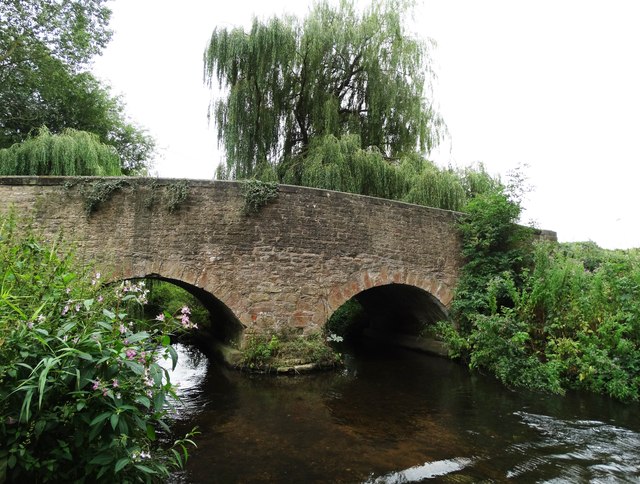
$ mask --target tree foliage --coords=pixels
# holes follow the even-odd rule
[[[448,344],[452,355],[464,358],[472,368],[487,370],[508,386],[558,393],[571,389],[580,389],[608,395],[621,400],[640,401],[640,251],[605,251],[591,243],[573,244],[531,243],[531,231],[516,224],[520,210],[518,190],[521,180],[516,177],[509,198],[503,190],[485,192],[475,197],[468,204],[459,225],[465,259],[452,306],[452,318],[458,323],[456,329],[448,322],[439,323],[438,329]]]
[[[5,149],[0,149],[0,175],[33,175],[37,176],[46,175],[71,176],[117,176],[122,174],[118,157],[115,149],[111,146],[101,143],[96,134],[68,129],[59,134],[53,134],[46,128],[41,128],[37,136],[33,136],[22,142]]]
[[[41,1],[29,0],[25,1],[8,1],[0,3],[0,148],[7,148],[26,139],[33,130],[45,125],[53,133],[60,133],[68,128],[96,133],[101,142],[115,147],[125,173],[142,172],[154,149],[153,139],[126,117],[122,100],[114,95],[85,69],[92,56],[99,54],[112,35],[108,27],[110,13],[105,0]]]
[[[363,12],[357,11],[352,2],[344,0],[334,9],[326,1],[315,4],[304,20],[288,16],[261,21],[254,19],[251,30],[215,28],[204,56],[205,79],[212,88],[217,81],[224,93],[212,103],[210,114],[218,125],[218,141],[224,146],[226,157],[225,175],[230,178],[252,177],[267,164],[274,167],[284,162],[287,169],[296,158],[304,158],[312,147],[313,140],[331,137],[356,136],[361,149],[378,152],[386,159],[397,159],[406,153],[429,150],[437,144],[443,129],[442,120],[426,99],[428,83],[432,76],[429,55],[429,44],[410,35],[402,22],[411,5],[403,0],[376,1]],[[296,178],[295,174],[284,173],[284,177]],[[277,173],[283,177],[281,167]]]
[[[108,42],[112,34],[108,27],[111,11],[106,5],[108,0],[4,0],[0,6],[0,70],[20,62],[26,62],[38,50],[45,50],[54,58],[61,61],[75,69],[86,63],[94,56],[99,54]]]

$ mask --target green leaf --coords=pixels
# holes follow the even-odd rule
[[[44,396],[45,390],[45,386],[47,381],[47,377],[50,370],[59,363],[59,359],[49,357],[44,359],[44,368],[41,374],[40,374],[38,387],[39,393],[38,408],[42,408],[42,400]]]
[[[147,438],[151,440],[151,441],[155,441],[156,439],[156,435],[154,427],[151,425],[147,424],[146,427]]]
[[[128,360],[124,360],[124,364],[131,369],[134,373],[138,375],[142,375],[145,373],[145,369],[143,365],[134,361]]]
[[[114,413],[109,411],[108,412],[104,412],[96,417],[90,422],[90,426],[94,426],[99,423],[104,421],[108,418]]]
[[[148,474],[157,474],[157,472],[146,466],[139,464],[135,464],[135,467],[144,472]]]
[[[100,321],[96,323],[98,324],[97,325],[103,328],[109,330],[107,331],[112,331],[113,329],[113,325],[105,322]]]
[[[135,400],[136,402],[141,404],[147,408],[150,408],[151,403],[149,398],[145,397],[147,396],[140,395],[138,396],[137,396]]]
[[[115,321],[116,317],[115,313],[110,311],[106,309],[103,309],[102,313],[108,318]]]
[[[89,461],[90,464],[104,465],[109,464],[114,460],[113,455],[110,453],[103,453],[98,455]]]
[[[114,469],[116,473],[120,472],[123,468],[127,466],[131,461],[129,457],[125,457],[120,459],[116,462]]]
[[[119,415],[116,413],[115,413],[111,415],[110,420],[111,425],[113,430],[115,430],[118,424],[119,419]]]
[[[145,331],[142,331],[137,333],[126,338],[128,340],[129,344],[132,344],[149,338],[149,334]]]
[[[169,346],[168,348],[172,361],[172,370],[174,371],[176,368],[178,361],[178,354],[173,346]]]

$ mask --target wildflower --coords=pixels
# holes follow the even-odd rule
[[[121,323],[119,327],[119,331],[122,335],[123,334],[126,332],[126,327]]]
[[[71,290],[71,288],[67,287],[66,289],[66,293],[69,294],[70,294]]]
[[[161,313],[157,315],[155,319],[162,322],[163,321],[165,320],[165,315],[162,313]]]
[[[112,387],[115,388],[119,387],[119,384],[118,379],[113,379],[112,383]]]
[[[121,393],[119,392],[115,394],[116,398],[117,399],[121,399]]]
[[[37,319],[38,322],[44,322],[46,320],[46,316],[45,316],[42,314],[40,314]]]
[[[34,323],[32,322],[28,322],[27,325],[28,329],[33,329],[34,327]]]
[[[97,300],[99,303],[103,302],[103,296],[101,295],[99,295],[97,299]]]
[[[100,386],[100,380],[98,379],[96,380],[95,380],[93,385],[92,388],[94,390],[98,390]]]
[[[70,308],[68,304],[63,308],[62,313],[63,316],[67,314]]]
[[[184,315],[189,315],[191,314],[190,310],[188,306],[185,306],[181,309],[181,313]]]
[[[135,357],[137,353],[136,351],[132,349],[128,349],[125,353],[127,358],[131,360]]]
[[[75,309],[76,312],[79,312],[81,310],[81,306],[78,302],[78,304],[76,304]]]

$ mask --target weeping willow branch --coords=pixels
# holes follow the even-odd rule
[[[120,161],[114,147],[101,143],[96,135],[87,132],[68,129],[59,134],[53,134],[45,127],[41,127],[36,136],[32,136],[22,142],[5,149],[0,149],[0,175],[16,175],[39,176],[49,175],[60,176],[121,176]]]

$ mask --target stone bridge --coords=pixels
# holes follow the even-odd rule
[[[157,278],[178,284],[197,296],[211,312],[215,335],[222,341],[241,340],[243,335],[289,327],[305,334],[320,329],[335,310],[355,296],[381,331],[414,336],[426,324],[445,318],[461,264],[460,244],[454,224],[457,213],[398,202],[324,190],[280,185],[277,197],[255,214],[245,215],[242,183],[234,182],[134,178],[0,177],[0,212],[14,208],[19,214],[28,214],[39,228],[50,234],[62,231],[67,239],[78,243],[80,257],[97,261],[99,267],[114,279]]]

